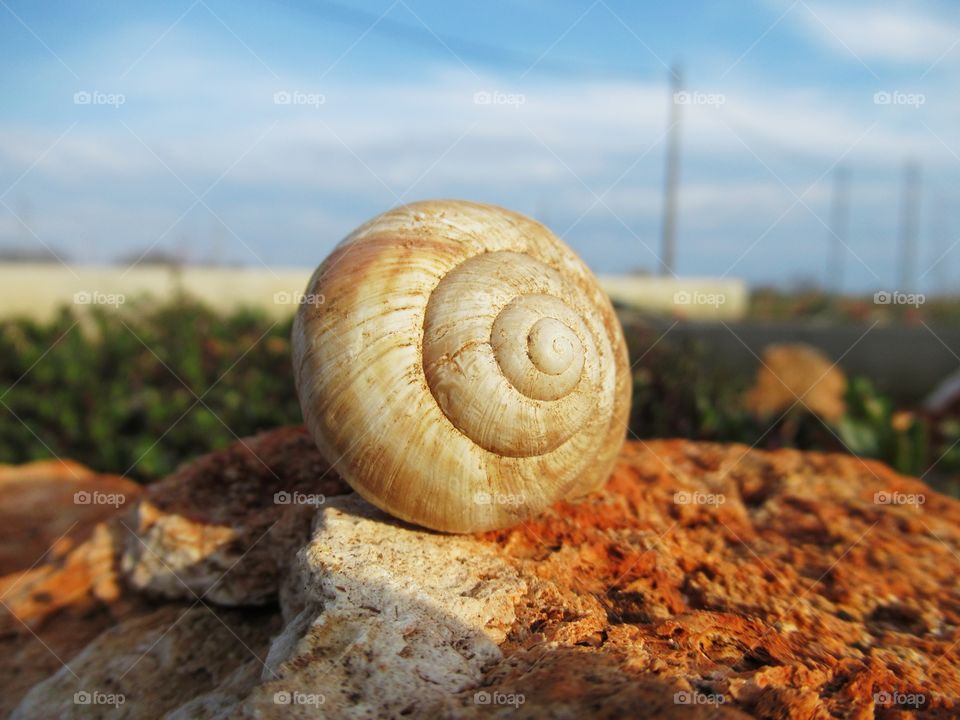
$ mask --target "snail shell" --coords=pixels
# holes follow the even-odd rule
[[[313,274],[306,293],[324,302],[300,304],[293,326],[293,358],[298,394],[307,426],[324,456],[363,498],[396,517],[439,531],[468,532],[506,527],[541,512],[559,498],[585,495],[607,479],[625,434],[631,393],[626,345],[611,304],[584,263],[548,229],[526,217],[498,207],[462,201],[426,201],[395,208],[366,223],[341,242]]]

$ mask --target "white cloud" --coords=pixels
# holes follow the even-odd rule
[[[797,7],[795,12],[808,31],[824,44],[840,53],[852,54],[868,64],[873,61],[900,63],[934,63],[960,39],[960,25],[935,15],[915,6],[884,7],[874,4],[854,4],[808,2]]]
[[[44,213],[42,235],[62,247],[86,249],[75,237],[95,238],[99,252],[141,249],[161,235],[195,200],[163,166],[164,162],[198,194],[236,163],[205,200],[266,262],[313,262],[362,219],[389,206],[413,184],[405,201],[430,196],[463,196],[505,204],[528,213],[542,209],[562,232],[618,179],[606,202],[625,224],[655,247],[660,208],[669,93],[664,82],[556,81],[517,86],[491,75],[479,79],[464,71],[439,70],[415,83],[329,81],[320,87],[307,76],[275,78],[268,73],[239,72],[231,59],[180,47],[172,55],[160,45],[118,88],[129,100],[119,109],[77,108],[67,101],[61,114],[44,124],[0,123],[0,180],[14,181],[76,118],[80,121],[25,179],[18,190]],[[950,119],[959,115],[954,94],[933,97],[921,109],[874,105],[872,95],[838,94],[835,89],[790,87],[786,80],[775,88],[746,84],[696,90],[724,94],[722,105],[683,105],[680,234],[690,261],[750,242],[796,200],[771,172],[799,195],[855,143],[845,162],[854,166],[857,183],[869,173],[889,172],[874,206],[889,207],[896,195],[896,168],[908,152],[941,169],[955,161],[917,120],[922,119],[951,143]],[[571,233],[570,241],[606,270],[622,266],[618,248],[636,246],[635,238],[601,205]],[[185,235],[205,243],[217,222],[200,206],[162,240],[166,248]],[[318,107],[273,104],[273,94],[280,90],[323,93],[325,102]],[[827,231],[801,207],[782,222],[785,233],[802,225],[820,237]],[[477,105],[473,94],[482,90],[523,96],[523,103]],[[811,190],[804,200],[824,218],[829,177]],[[227,232],[223,236],[230,258],[255,263],[253,256]],[[123,126],[121,119],[162,159],[163,164]],[[802,254],[802,242],[787,248]]]

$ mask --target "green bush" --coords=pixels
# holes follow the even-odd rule
[[[258,312],[243,310],[222,316],[199,304],[183,299],[171,304],[132,303],[117,309],[98,307],[82,314],[66,309],[52,321],[13,320],[0,323],[0,417],[0,463],[17,463],[54,456],[74,459],[101,471],[126,474],[138,480],[151,480],[169,473],[182,461],[263,429],[301,421],[290,369],[289,341],[290,321],[277,322]]]
[[[813,416],[800,403],[779,418],[759,420],[746,411],[741,399],[753,379],[747,371],[735,378],[714,368],[706,348],[696,340],[658,342],[654,335],[632,338],[638,358],[635,365],[631,433],[638,438],[674,437],[723,442],[739,442],[765,449],[785,447],[832,452],[844,452],[881,460],[902,473],[922,477],[939,489],[958,496],[960,489],[960,417],[935,418],[896,409],[890,399],[877,393],[867,378],[850,378],[846,395],[847,413],[835,427]]]
[[[687,340],[676,343],[651,337],[638,342],[638,346],[646,346],[647,350],[638,350],[633,372],[634,388],[630,426],[632,434],[641,438],[674,437],[725,442],[742,440],[755,432],[756,424],[740,403],[740,397],[748,383],[748,378],[730,378],[721,375],[706,362],[706,352],[700,342]]]
[[[98,306],[80,313],[65,309],[53,321],[12,320],[0,322],[0,463],[18,463],[55,456],[74,459],[100,471],[123,474],[144,482],[167,475],[184,461],[265,429],[302,422],[290,364],[290,318],[279,322],[258,311],[242,310],[222,315],[184,297],[161,306],[142,301],[111,309]],[[931,420],[895,412],[889,400],[877,394],[864,379],[852,379],[848,393],[848,416],[834,429],[797,408],[772,424],[752,418],[740,400],[751,376],[731,377],[714,369],[706,349],[695,340],[678,343],[639,336],[630,338],[636,354],[631,434],[639,438],[672,437],[743,443],[764,448],[788,447],[851,452],[883,460],[906,473],[920,474],[939,458],[936,474],[943,483],[960,473],[960,421],[956,417]]]

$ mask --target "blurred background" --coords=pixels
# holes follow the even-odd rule
[[[955,3],[934,0],[876,3],[842,0],[652,3],[576,0],[446,3],[429,0],[188,0],[160,4],[0,0],[0,285],[0,464],[60,457],[149,483],[187,459],[260,430],[301,421],[289,367],[289,323],[312,268],[356,225],[396,204],[432,197],[457,197],[499,204],[541,220],[573,247],[597,273],[619,309],[631,349],[636,388],[631,437],[674,436],[851,453],[877,458],[955,495],[960,487],[960,218],[958,209],[960,20]]]

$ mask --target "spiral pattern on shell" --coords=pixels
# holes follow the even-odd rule
[[[619,322],[592,274],[570,249],[539,223],[502,208],[460,201],[427,201],[396,208],[373,219],[345,239],[314,273],[306,293],[325,302],[300,306],[293,330],[294,369],[305,421],[323,454],[354,489],[372,503],[399,518],[439,530],[465,532],[508,526],[542,511],[555,500],[587,493],[607,478],[625,433],[630,393],[626,348]]]

